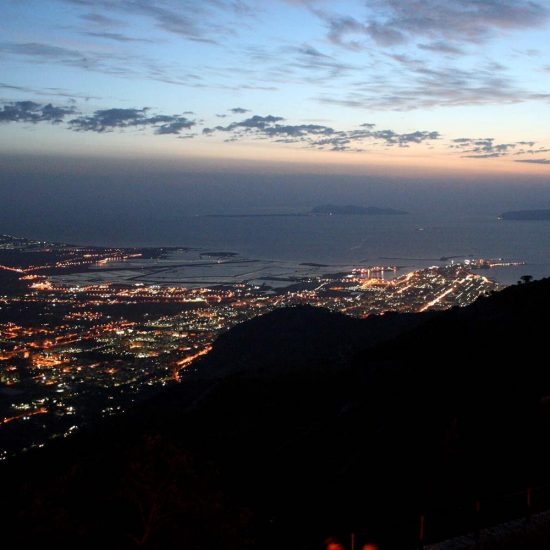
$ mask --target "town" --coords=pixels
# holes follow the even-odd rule
[[[125,263],[137,260],[153,262],[158,271],[158,262],[170,257],[175,249],[126,249],[74,246],[23,239],[0,235],[0,391],[3,396],[0,406],[0,460],[31,448],[44,446],[51,438],[66,437],[94,418],[120,413],[137,401],[167,385],[183,381],[196,359],[208,353],[217,335],[237,324],[277,308],[308,304],[360,317],[387,312],[418,312],[466,305],[503,286],[486,276],[486,270],[496,266],[519,264],[502,260],[472,259],[400,274],[397,266],[387,265],[356,266],[344,271],[312,274],[285,279],[281,277],[270,278],[199,284],[195,279],[192,285],[111,280],[88,281],[90,273],[108,265],[125,273]],[[234,254],[201,252],[197,257],[217,268],[235,265]]]

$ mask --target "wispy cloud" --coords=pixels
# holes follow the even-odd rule
[[[216,12],[223,12],[237,16],[242,19],[245,15],[253,17],[256,11],[243,0],[204,0],[200,3],[192,0],[62,0],[66,3],[83,7],[95,13],[99,10],[103,10],[108,15],[98,14],[109,22],[112,27],[116,19],[112,18],[111,13],[119,13],[125,17],[129,14],[148,19],[158,30],[192,41],[214,44],[218,42],[218,38],[234,33],[234,29],[225,25],[217,24]],[[88,20],[99,22],[96,15],[87,14]]]
[[[14,56],[24,57],[28,61],[34,64],[51,63],[112,74],[129,75],[136,72],[132,69],[133,58],[117,54],[92,51],[85,51],[36,42],[26,42],[22,43],[10,42],[1,42],[0,47],[0,52]]]
[[[286,49],[286,53],[293,55],[293,59],[287,61],[286,65],[288,69],[296,69],[309,72],[316,71],[332,79],[336,77],[356,71],[358,67],[335,58],[306,43]],[[305,78],[310,78],[306,73]]]
[[[374,0],[367,5],[371,8],[366,10],[362,19],[348,15],[326,11],[322,5],[309,4],[310,9],[324,21],[327,27],[329,40],[334,44],[351,49],[365,47],[369,41],[383,47],[395,46],[420,38],[440,42],[453,42],[457,44],[485,42],[499,32],[521,29],[542,27],[550,16],[550,9],[542,2],[529,0],[420,0]]]
[[[83,34],[89,36],[119,42],[133,42],[150,43],[154,43],[154,41],[148,39],[131,37],[121,33],[115,32],[105,32],[107,31],[100,32],[88,31]]]
[[[110,75],[123,78],[155,80],[161,82],[190,87],[201,87],[201,77],[189,72],[182,71],[176,67],[170,66],[142,55],[138,56],[131,53],[74,49],[35,42],[18,43],[12,42],[0,42],[0,52],[16,57],[23,57],[27,61],[33,64],[46,64],[51,63]]]
[[[426,43],[420,43],[416,45],[420,50],[424,50],[430,52],[440,53],[449,55],[454,56],[462,55],[466,52],[464,49],[451,42],[442,40],[437,40],[437,41]]]
[[[34,88],[26,86],[22,86],[0,82],[0,89],[6,90],[8,91],[22,93],[26,95],[50,97],[59,97],[66,98],[70,101],[76,101],[76,99],[82,99],[86,101],[93,99],[101,99],[101,97],[86,94],[82,94],[60,88]]]
[[[0,42],[0,52],[17,55],[32,57],[35,61],[47,59],[60,60],[64,60],[67,64],[80,65],[84,66],[86,63],[86,56],[75,50],[43,43],[33,42],[16,43],[14,42]]]
[[[109,27],[119,27],[123,25],[121,21],[105,15],[97,13],[87,13],[80,16],[82,20],[87,23],[91,23],[98,26],[102,28]]]
[[[520,163],[533,164],[550,165],[550,159],[539,158],[537,159],[526,159],[516,160],[514,161]]]
[[[446,66],[433,67],[421,59],[401,54],[389,54],[388,59],[398,67],[399,79],[388,76],[379,80],[355,81],[352,86],[353,90],[342,95],[329,95],[325,93],[317,98],[321,103],[364,109],[405,111],[427,108],[465,106],[469,105],[514,104],[529,101],[550,101],[550,93],[525,90],[508,77],[504,68],[498,64],[492,63],[470,70]]]

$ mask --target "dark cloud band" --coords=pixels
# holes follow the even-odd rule
[[[0,109],[0,123],[17,122],[33,123],[46,122],[57,124],[62,122],[68,116],[76,112],[73,107],[58,107],[54,106],[50,103],[41,105],[32,101],[18,101],[3,105]]]
[[[91,115],[77,117],[69,121],[69,126],[72,130],[79,131],[91,131],[99,133],[107,132],[119,129],[142,127],[154,127],[157,134],[179,134],[181,131],[192,128],[196,123],[180,115],[158,115],[148,116],[148,109],[135,109],[113,108],[114,109],[98,110]]]
[[[402,133],[389,129],[378,129],[374,123],[363,123],[351,130],[342,130],[320,124],[289,124],[282,116],[269,115],[255,115],[223,125],[202,128],[203,136],[225,135],[225,141],[254,140],[266,140],[275,143],[295,144],[304,148],[331,151],[364,152],[366,148],[395,147],[404,148],[438,141],[443,148],[460,154],[462,158],[489,159],[514,156],[527,157],[513,160],[516,162],[531,164],[550,164],[550,160],[538,156],[547,153],[550,149],[535,145],[535,141],[526,140],[499,144],[493,137],[472,138],[462,137],[444,141],[440,132],[420,130]],[[193,138],[196,134],[188,131],[202,125],[201,121],[193,120],[184,115],[193,114],[188,111],[172,115],[154,113],[148,108],[114,108],[97,110],[90,114],[79,114],[74,106],[55,106],[50,103],[42,104],[31,101],[21,101],[0,104],[0,123],[38,123],[65,124],[69,130],[81,132],[92,132],[100,134],[117,130],[148,129],[157,135],[174,135],[180,138]],[[236,114],[246,110],[241,107],[228,110]]]

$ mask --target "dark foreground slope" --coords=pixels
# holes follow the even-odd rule
[[[3,531],[24,545],[44,541],[83,546],[177,548],[316,548],[325,535],[362,530],[380,538],[387,547],[406,548],[414,544],[418,512],[447,509],[476,498],[489,498],[527,486],[550,481],[550,369],[547,364],[548,316],[550,309],[550,279],[510,288],[465,308],[436,314],[411,316],[387,315],[361,321],[310,308],[281,310],[242,325],[219,338],[213,351],[200,363],[197,375],[187,375],[181,383],[127,414],[3,467]],[[451,534],[455,526],[441,515],[429,534],[434,537]]]

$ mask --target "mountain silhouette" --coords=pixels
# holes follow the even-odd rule
[[[550,458],[550,370],[547,365],[548,316],[550,309],[550,278],[510,287],[465,307],[422,314],[392,314],[356,319],[312,307],[283,308],[237,326],[219,337],[210,353],[183,373],[181,383],[167,389],[119,417],[104,420],[78,434],[3,465],[4,493],[2,513],[3,531],[21,545],[48,541],[61,545],[169,548],[321,548],[323,536],[358,531],[378,539],[390,549],[414,546],[419,514],[428,516],[428,538],[436,539],[451,535],[470,518],[469,504],[475,499],[495,499],[503,494],[550,481],[547,465]],[[516,512],[504,505],[503,514]]]

